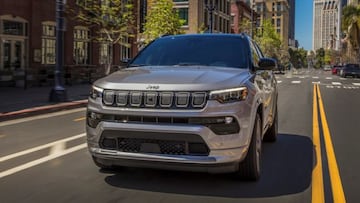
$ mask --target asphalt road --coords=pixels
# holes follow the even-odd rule
[[[360,80],[351,78],[342,79],[327,72],[305,70],[295,74],[278,75],[279,97],[279,133],[278,141],[274,143],[263,143],[263,169],[261,179],[257,182],[250,182],[233,180],[227,175],[216,175],[197,173],[128,168],[115,171],[101,171],[93,164],[85,144],[85,122],[84,118],[85,108],[0,123],[0,202],[7,202],[202,202],[311,202],[323,198],[326,202],[330,202],[342,195],[347,202],[360,202],[360,196],[357,185],[360,181],[360,163],[357,158],[360,153],[358,145],[360,138]],[[314,140],[317,136],[316,125],[318,129],[319,143]],[[330,139],[334,154],[332,154],[328,143]],[[320,158],[316,154],[316,149],[320,149]],[[314,115],[318,116],[318,122],[314,121]],[[325,111],[321,114],[321,105]]]

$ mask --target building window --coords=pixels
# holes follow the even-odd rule
[[[123,59],[127,59],[131,58],[131,53],[130,42],[128,37],[126,37],[122,39],[123,44],[127,44],[130,46],[121,45],[121,49],[120,58]]]
[[[3,34],[10,35],[15,35],[22,36],[26,35],[26,23],[13,21],[8,20],[4,20],[3,23]]]
[[[110,64],[111,60],[111,54],[112,56],[111,49],[111,43],[102,42],[101,44],[100,42],[100,46],[99,49],[100,47],[99,54],[100,54],[99,59],[99,64]]]
[[[89,50],[90,48],[89,43],[90,45],[89,30],[85,27],[81,27],[77,26],[74,30],[74,40],[73,55],[74,63],[77,64],[89,64]]]
[[[279,27],[281,26],[281,19],[277,18],[279,19],[276,19],[276,26]]]
[[[181,19],[185,20],[184,24],[183,25],[187,26],[188,24],[188,8],[178,8],[179,16]]]
[[[56,33],[55,22],[48,22],[42,24],[42,58],[41,63],[44,64],[55,64],[56,60]]]

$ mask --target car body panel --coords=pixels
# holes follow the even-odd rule
[[[240,67],[217,65],[155,65],[151,64],[125,68],[95,82],[93,86],[101,90],[122,91],[129,91],[129,97],[133,96],[132,92],[140,92],[140,99],[142,103],[138,106],[126,105],[121,107],[116,104],[108,105],[104,103],[102,93],[95,98],[90,97],[87,109],[87,124],[86,128],[89,151],[97,161],[107,165],[131,166],[212,172],[233,172],[239,169],[239,163],[245,159],[251,140],[257,114],[261,117],[262,137],[273,122],[277,104],[277,82],[272,70],[259,70],[258,59],[264,57],[257,45],[246,35],[206,34],[202,35],[188,35],[164,37],[170,44],[174,40],[188,38],[221,40],[225,39],[238,41],[244,44],[243,57],[248,58],[242,60],[247,67]],[[183,108],[177,106],[163,107],[156,105],[152,107],[144,106],[146,99],[144,95],[148,92],[156,93],[159,103],[161,92],[174,92],[174,99],[178,101],[177,92],[185,92],[191,95],[195,92],[204,92],[206,96],[206,104],[200,108],[193,108],[190,104]],[[211,128],[217,124],[190,123],[190,119],[209,119],[211,118],[221,118],[220,125],[226,128],[226,120],[231,118],[231,122],[238,124],[240,130],[229,133],[219,134]],[[238,88],[246,88],[246,98],[237,101],[224,103],[220,101],[211,99],[211,93],[220,90],[231,91]],[[159,142],[184,141],[188,153],[176,154],[163,153]],[[135,140],[139,146],[136,151],[125,151],[119,148],[123,138]],[[193,142],[200,143],[208,148],[208,154],[194,155],[189,148]],[[90,120],[98,116],[110,115],[111,119],[100,119],[96,126],[90,126]],[[115,148],[103,148],[106,138],[117,144]],[[150,48],[146,47],[139,54],[142,58]],[[127,118],[131,117],[137,117],[136,121]],[[129,65],[136,63],[136,57]],[[125,100],[130,104],[132,99]],[[186,121],[174,122],[179,119]],[[165,118],[168,122],[162,122]]]

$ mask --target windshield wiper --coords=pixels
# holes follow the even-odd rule
[[[176,66],[206,66],[208,65],[197,63],[191,63],[183,62],[185,63],[180,63],[173,65]]]
[[[128,65],[128,67],[135,67],[148,66],[145,64],[132,64]]]

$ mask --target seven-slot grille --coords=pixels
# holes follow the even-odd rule
[[[207,92],[173,92],[137,91],[121,91],[105,90],[103,94],[103,103],[108,106],[112,106],[140,108],[202,108],[205,106],[207,99]]]

